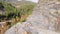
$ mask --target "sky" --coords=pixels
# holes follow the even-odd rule
[[[38,3],[38,0],[28,0],[26,1],[31,1],[37,3]],[[20,1],[22,0],[17,0]]]
[[[29,1],[36,2],[37,4],[38,0],[26,0]]]

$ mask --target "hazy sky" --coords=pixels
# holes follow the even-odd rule
[[[38,0],[27,0],[29,1],[36,2],[37,4]]]
[[[38,0],[26,0],[29,1],[36,2],[37,4]],[[20,1],[22,0],[17,0]]]

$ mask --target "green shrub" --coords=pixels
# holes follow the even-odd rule
[[[22,15],[28,14],[27,15],[31,14],[33,9],[35,5],[33,4],[27,4],[20,6],[19,10],[21,14]]]
[[[35,4],[26,4],[22,5],[18,8],[16,8],[9,3],[5,2],[0,2],[0,7],[2,8],[1,6],[5,7],[4,8],[3,7],[4,11],[3,14],[0,14],[0,21],[2,19],[7,21],[7,24],[8,28],[14,25],[18,22],[20,21],[21,22],[25,22],[27,17],[28,16],[32,13],[33,7],[34,9]],[[11,21],[11,23],[8,22]]]
[[[4,7],[4,11],[5,10],[3,15],[7,17],[4,18],[9,19],[16,18],[17,17],[21,18],[21,19],[22,22],[23,20],[24,22],[25,18],[22,19],[21,17],[22,17],[23,14],[24,16],[25,17],[26,17],[32,13],[32,9],[34,8],[35,4],[27,4],[21,5],[18,9],[13,6],[9,3],[5,2],[0,2],[0,7],[2,5]]]

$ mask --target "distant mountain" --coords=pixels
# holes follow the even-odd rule
[[[14,2],[10,2],[12,0],[9,0],[9,3],[8,1],[4,0],[1,1],[7,2],[7,3],[12,5],[12,6],[16,7],[16,8],[21,6],[22,5],[28,4],[29,6],[29,4],[34,5],[36,5],[36,3],[29,1],[20,1]],[[4,6],[0,4],[0,14],[4,12]],[[17,0],[13,0],[15,1]],[[1,2],[0,1],[0,3],[1,3]],[[9,6],[9,5],[8,4],[8,6]],[[2,7],[1,8],[1,6],[2,6]],[[2,9],[2,10],[1,11],[1,9]]]
[[[11,2],[17,2],[17,0],[0,0],[0,1]]]
[[[1,1],[7,2],[13,4],[20,4],[18,5],[23,4],[34,4],[35,2],[28,1],[24,1],[12,0],[0,0]]]
[[[30,1],[19,1],[17,2],[12,2],[10,3],[14,6],[19,6],[27,4],[36,4],[34,5],[38,4]]]
[[[26,0],[0,0],[0,1],[11,2],[17,2],[24,1]],[[34,2],[35,1],[32,1],[30,2]],[[25,1],[29,1],[30,0],[28,0]],[[37,2],[35,2],[35,3],[36,3]]]

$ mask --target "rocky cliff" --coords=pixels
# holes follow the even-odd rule
[[[26,22],[20,23],[20,22],[12,27],[4,33],[7,34],[60,34],[59,31],[60,33],[60,2],[59,2],[56,0],[39,0],[39,1],[38,5],[34,8],[32,15],[31,15],[27,18]]]

